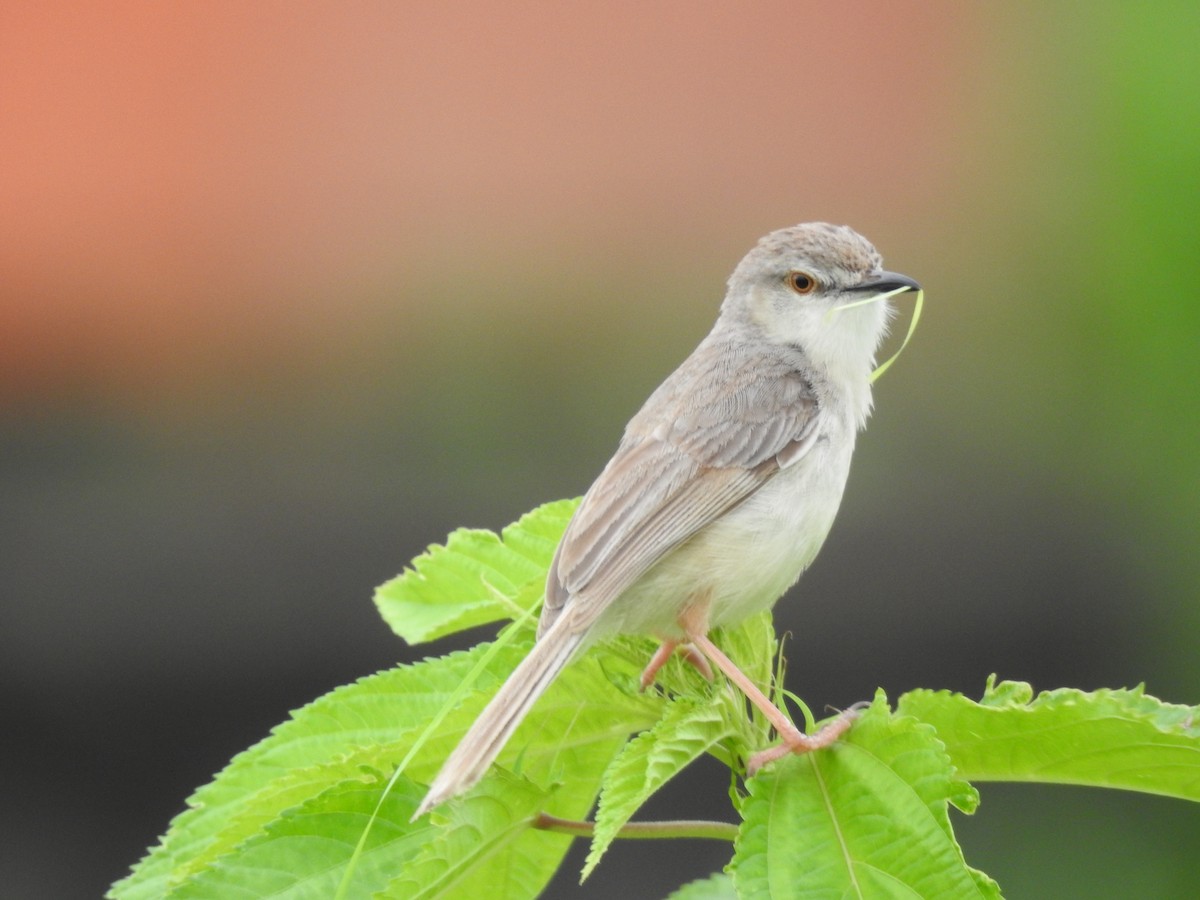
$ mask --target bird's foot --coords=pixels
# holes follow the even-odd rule
[[[794,726],[779,731],[782,742],[777,745],[752,754],[747,761],[747,775],[753,775],[764,766],[789,754],[801,754],[829,746],[838,740],[851,726],[862,710],[871,704],[864,701],[855,704],[843,711],[835,718],[811,735],[806,735]]]

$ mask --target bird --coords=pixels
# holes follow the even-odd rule
[[[687,359],[663,381],[629,422],[614,455],[587,491],[566,528],[549,569],[535,643],[445,760],[413,818],[471,788],[485,773],[523,718],[563,668],[597,641],[618,634],[653,635],[661,642],[642,675],[643,690],[677,650],[711,678],[714,665],[765,714],[781,741],[746,760],[749,773],[783,756],[829,746],[851,726],[857,710],[848,709],[812,735],[803,734],[707,636],[712,628],[734,624],[772,606],[814,560],[834,521],[848,476],[855,441],[872,408],[871,374],[891,316],[890,295],[921,289],[913,278],[883,269],[881,256],[868,240],[847,226],[814,221],[776,230],[761,238],[733,270],[715,325]]]

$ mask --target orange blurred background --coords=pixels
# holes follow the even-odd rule
[[[457,525],[499,528],[541,502],[582,493],[611,453],[626,419],[711,326],[728,272],[761,233],[803,220],[846,222],[873,239],[891,267],[926,285],[925,319],[904,356],[882,381],[839,520],[818,562],[777,610],[780,629],[792,631],[789,685],[816,709],[922,686],[980,693],[989,672],[1048,688],[1134,685],[1181,704],[1200,700],[1195,652],[1200,578],[1200,314],[1193,275],[1200,232],[1199,8],[1192,3],[1024,5],[877,2],[799,3],[86,4],[9,2],[0,13],[0,640],[0,713],[14,735],[1,762],[22,777],[0,812],[1,882],[18,897],[96,897],[157,839],[189,793],[296,707],[347,680],[434,651],[402,646],[373,612],[370,591]],[[1009,896],[1094,897],[1133,882],[1144,897],[1191,896],[1200,817],[1184,804],[1094,791],[985,785],[979,814],[955,820],[969,862],[996,877]],[[581,889],[575,851],[548,897],[660,896],[725,864],[729,848],[699,843],[676,847],[619,846]],[[704,767],[665,794],[650,814],[729,816],[722,774]]]
[[[457,264],[467,279],[498,263],[536,269],[538,255],[561,248],[590,257],[638,250],[648,233],[686,260],[695,241],[737,250],[760,232],[805,214],[908,221],[946,173],[929,166],[957,136],[944,123],[960,119],[971,101],[944,69],[963,66],[961,54],[930,67],[909,49],[950,24],[937,8],[914,5],[906,13],[839,32],[841,12],[777,4],[748,15],[733,6],[696,13],[686,6],[513,4],[499,12],[485,4],[368,4],[356,10],[281,5],[116,3],[68,10],[34,3],[6,13],[0,76],[5,83],[0,274],[4,286],[0,381],[7,399],[70,388],[135,393],[231,366],[274,367],[279,353],[309,353],[335,333],[353,336],[381,312],[363,289],[415,271]],[[980,35],[982,23],[960,15],[956,37]],[[397,292],[385,313],[420,298]],[[836,93],[805,88],[834,81]]]

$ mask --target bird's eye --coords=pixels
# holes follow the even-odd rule
[[[795,292],[802,295],[809,294],[817,288],[818,284],[816,278],[807,272],[799,271],[792,271],[787,275],[786,280],[789,287]]]

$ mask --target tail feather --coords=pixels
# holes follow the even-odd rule
[[[481,778],[537,700],[571,659],[584,637],[585,632],[573,628],[567,617],[562,617],[536,643],[528,655],[515,669],[469,729],[443,765],[413,817],[418,818],[431,808],[467,790]]]

